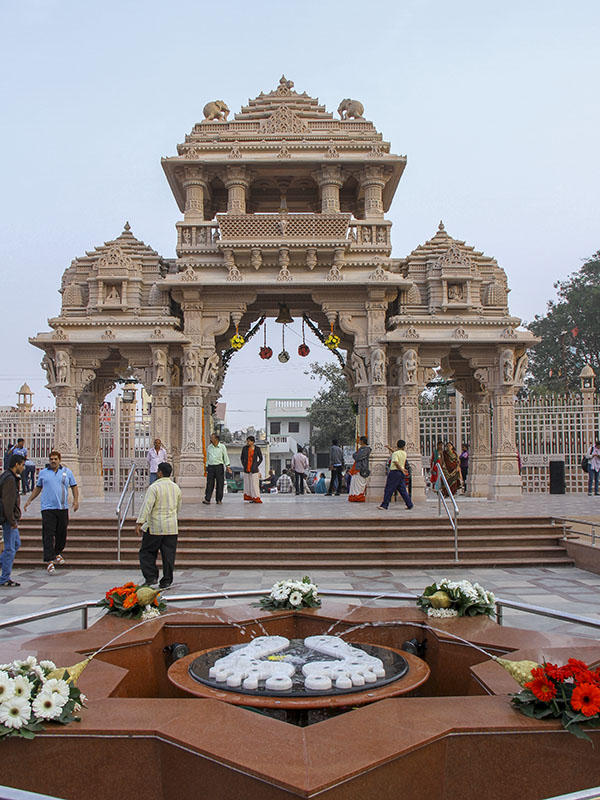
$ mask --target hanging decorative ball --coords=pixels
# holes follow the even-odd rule
[[[307,357],[310,352],[310,350],[309,346],[304,343],[301,343],[298,347],[298,354],[303,357]]]
[[[335,350],[340,344],[340,337],[332,333],[330,333],[325,340],[324,344],[331,350]]]
[[[235,350],[240,350],[243,346],[245,344],[245,340],[243,336],[237,333],[230,339],[231,347]]]
[[[290,360],[290,355],[286,350],[282,350],[279,354],[278,356],[278,360],[282,363],[286,363]]]
[[[267,360],[271,358],[273,354],[273,353],[272,349],[268,346],[262,346],[260,349],[259,354],[261,359]]]

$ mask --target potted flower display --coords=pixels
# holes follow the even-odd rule
[[[421,595],[417,600],[417,605],[430,617],[445,618],[461,616],[472,616],[483,614],[490,616],[495,615],[495,597],[493,593],[487,591],[477,583],[473,584],[466,580],[454,581],[445,578],[426,587]]]
[[[108,613],[131,619],[150,619],[160,616],[161,612],[166,610],[166,603],[160,597],[160,591],[143,585],[137,585],[133,582],[128,582],[121,586],[113,588],[107,591],[104,598],[98,602],[98,606],[106,609]]]
[[[318,596],[318,588],[307,575],[300,580],[284,580],[276,582],[272,587],[269,594],[262,598],[256,605],[266,609],[277,610],[283,609],[294,610],[305,607],[312,608],[321,606],[321,600]]]

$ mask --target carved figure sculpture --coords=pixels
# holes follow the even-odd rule
[[[69,354],[65,351],[60,350],[56,352],[56,374],[57,382],[61,384],[67,384],[69,380],[69,373],[70,361]]]
[[[338,113],[342,120],[351,118],[363,120],[364,107],[362,103],[356,100],[347,99],[343,99],[338,108]]]
[[[525,376],[528,366],[528,357],[526,353],[518,359],[515,371],[515,376],[514,380],[516,384],[521,386],[524,382]]]
[[[184,379],[185,383],[195,383],[197,378],[197,373],[198,361],[197,356],[194,350],[190,349],[185,352],[184,361]]]
[[[160,383],[164,384],[166,379],[167,363],[167,358],[165,352],[162,350],[157,350],[154,354],[153,364],[154,366],[154,383]]]
[[[448,301],[463,301],[463,288],[462,284],[448,284]]]
[[[106,287],[107,292],[106,295],[106,303],[121,303],[121,297],[118,288],[116,284],[112,284],[110,287]]]
[[[405,384],[416,384],[416,376],[418,363],[417,358],[417,352],[413,349],[408,349],[403,356],[403,380]]]
[[[362,357],[353,351],[350,362],[355,376],[355,384],[367,384],[367,375],[364,361]]]
[[[514,379],[514,356],[513,351],[507,349],[502,352],[500,359],[501,373],[502,379],[504,383],[512,383]]]
[[[207,103],[204,107],[203,112],[205,121],[211,121],[215,120],[220,121],[227,121],[227,118],[230,111],[225,102],[221,100],[218,100]]]
[[[45,354],[41,363],[41,365],[46,372],[48,385],[55,384],[56,380],[55,368],[53,360],[46,354]]]
[[[386,359],[384,351],[377,347],[373,352],[371,359],[371,367],[372,383],[381,384],[385,382],[385,377]]]
[[[282,75],[279,81],[279,89],[284,90],[291,91],[294,86],[294,81],[286,79],[285,75]]]
[[[219,355],[217,353],[213,353],[207,360],[205,365],[202,383],[209,385],[213,385],[218,372],[220,361]]]

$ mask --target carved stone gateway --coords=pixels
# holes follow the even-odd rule
[[[74,260],[62,276],[62,313],[50,321],[51,330],[30,340],[44,351],[43,365],[57,405],[57,444],[89,495],[100,487],[97,418],[104,395],[115,380],[135,376],[152,396],[153,434],[167,443],[183,493],[198,500],[204,481],[204,455],[212,405],[220,395],[227,365],[222,357],[237,326],[243,334],[263,316],[277,316],[283,290],[292,317],[306,315],[326,334],[334,325],[352,395],[358,409],[358,434],[368,436],[373,451],[370,498],[379,501],[386,474],[387,446],[404,437],[413,467],[413,494],[417,500],[424,496],[419,435],[419,395],[440,364],[466,397],[474,413],[472,458],[473,494],[512,498],[520,493],[511,405],[527,368],[525,349],[535,341],[508,312],[506,276],[494,259],[449,236],[441,222],[433,238],[402,259],[391,259],[391,222],[385,218],[406,165],[406,157],[394,155],[357,100],[341,100],[338,119],[284,76],[275,90],[260,94],[231,119],[225,100],[206,103],[203,118],[162,166],[182,216],[176,223],[176,259],[165,259],[134,236],[128,223],[118,237]],[[76,439],[76,405],[81,404],[83,427]],[[483,417],[493,404],[493,432]]]

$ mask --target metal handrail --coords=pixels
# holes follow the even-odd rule
[[[600,800],[600,786],[591,788],[573,792],[568,794],[564,794],[559,796],[554,796],[550,798],[546,798],[546,800]]]
[[[121,532],[131,505],[133,515],[135,513],[135,483],[126,504],[124,512],[121,515],[122,504],[129,486],[134,476],[137,468],[135,463],[131,465],[124,487],[118,502],[116,511],[118,524],[117,537],[117,562],[121,562]]]
[[[454,540],[455,560],[457,563],[459,559],[458,552],[458,542],[457,519],[459,514],[459,510],[446,478],[440,466],[438,472],[440,479],[444,486],[452,502],[453,508],[453,514],[451,514],[440,487],[436,492],[438,496],[438,516],[441,516],[441,505],[443,504],[445,510],[451,525],[454,532]]]
[[[585,536],[591,538],[593,547],[595,546],[597,533],[595,529],[598,525],[598,522],[573,518],[561,517],[552,517],[552,523],[559,522],[557,523],[562,523],[563,531],[563,540],[567,539],[567,527],[566,523],[569,522],[578,524],[591,526],[592,530],[590,534],[584,531],[579,531],[573,532],[580,536]]]
[[[538,606],[531,605],[497,597],[495,601],[496,607],[496,618],[499,625],[503,625],[503,608],[509,608],[600,630],[600,620]],[[86,600],[71,604],[0,621],[0,629],[6,628],[76,611],[82,611],[82,629],[88,628],[88,609],[98,607],[98,600]],[[170,602],[191,602],[201,600],[213,600],[264,596],[267,590],[232,590],[228,592],[209,592],[180,595],[168,595],[162,597]],[[417,594],[397,592],[384,593],[353,590],[336,590],[320,589],[319,594],[323,596],[386,599],[406,601],[414,601],[418,598]]]

